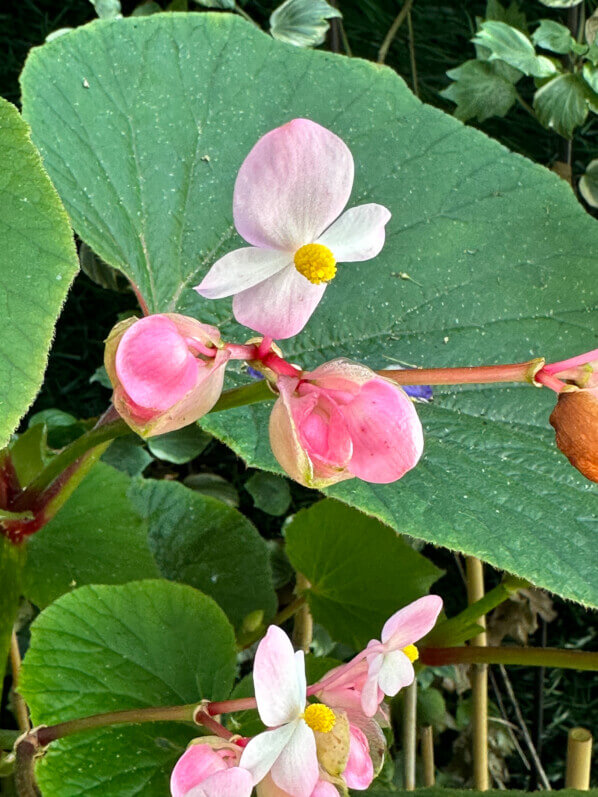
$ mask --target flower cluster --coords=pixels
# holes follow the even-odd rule
[[[302,330],[337,273],[337,264],[373,259],[382,249],[390,211],[378,204],[364,204],[344,211],[352,189],[354,172],[353,157],[344,142],[332,132],[311,121],[298,118],[270,132],[258,141],[240,168],[234,189],[233,213],[236,230],[250,245],[230,252],[215,263],[196,290],[209,300],[234,295],[233,312],[237,321],[264,336],[243,345],[222,342],[218,329],[182,315],[170,313],[128,319],[115,326],[106,343],[105,366],[114,389],[113,402],[118,412],[135,431],[145,437],[165,433],[193,423],[214,407],[222,391],[225,367],[230,359],[243,359],[268,382],[277,395],[270,421],[270,440],[275,457],[290,476],[308,487],[322,487],[353,477],[376,483],[394,482],[417,463],[423,451],[423,431],[411,399],[400,386],[364,366],[341,358],[305,372],[284,360],[272,340],[289,338]]]
[[[381,728],[387,721],[382,701],[411,683],[415,677],[413,663],[419,655],[415,643],[432,629],[442,608],[442,600],[436,595],[421,598],[396,613],[384,625],[380,640],[373,640],[351,661],[332,670],[317,683],[307,686],[303,651],[295,652],[286,634],[279,627],[271,626],[258,646],[254,664],[255,704],[266,730],[250,739],[233,736],[222,727],[226,739],[204,736],[193,742],[176,764],[171,777],[172,797],[250,797],[255,786],[258,797],[336,797],[347,794],[347,789],[366,790],[382,766],[386,741]]]

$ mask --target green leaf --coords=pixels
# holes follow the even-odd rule
[[[492,116],[504,116],[517,100],[517,92],[512,82],[501,75],[499,71],[499,62],[471,60],[446,73],[454,82],[440,93],[446,98],[456,103],[455,116],[463,121],[476,118],[481,122]]]
[[[594,94],[598,93],[598,68],[592,64],[587,62],[583,64],[582,75],[585,81],[591,89]],[[597,112],[595,106],[591,109]]]
[[[197,425],[193,424],[184,428],[162,435],[153,436],[147,440],[148,447],[153,456],[159,459],[176,464],[184,464],[196,458],[209,444],[211,437],[200,429]]]
[[[121,17],[121,5],[120,0],[89,0],[94,7],[97,14],[100,19],[105,19],[107,20]]]
[[[598,159],[593,159],[588,165],[584,174],[580,179],[579,184],[579,191],[586,202],[593,208],[598,208]]]
[[[324,0],[285,0],[272,14],[270,18],[270,31],[273,37],[293,45],[301,47],[312,47],[323,43],[329,28],[328,19],[342,17],[341,12]]]
[[[71,230],[61,203],[43,167],[38,153],[31,142],[28,128],[13,105],[0,98],[0,161],[3,165],[0,181],[0,244],[2,252],[2,265],[0,269],[0,418],[0,449],[4,447],[38,392],[44,373],[55,324],[71,282],[78,268],[78,262]]]
[[[536,93],[534,97],[534,109],[541,124],[548,128],[552,128],[560,135],[566,138],[571,138],[576,127],[580,126],[585,121],[591,101],[594,105],[593,93],[580,74],[566,74],[557,77],[544,84]]]
[[[508,7],[503,5],[497,0],[488,0],[486,5],[485,16],[485,20],[494,20],[503,22],[520,30],[525,32],[527,28],[526,17],[525,13],[521,10],[516,0],[512,0]]]
[[[254,142],[268,130],[295,117],[311,117],[347,140],[357,165],[352,205],[376,201],[392,209],[386,245],[377,259],[341,269],[302,334],[284,344],[284,356],[306,368],[345,355],[377,368],[395,361],[430,367],[512,362],[542,355],[554,361],[598,347],[598,285],[593,278],[598,228],[561,179],[434,108],[420,104],[392,70],[324,52],[287,47],[232,15],[190,14],[93,23],[31,52],[22,78],[24,111],[79,233],[98,254],[137,283],[151,311],[187,313],[220,326],[225,340],[245,341],[250,333],[232,322],[230,300],[204,301],[192,290],[216,259],[243,244],[232,223],[232,193],[237,170]],[[368,485],[351,480],[330,492],[406,534],[476,556],[573,600],[598,606],[595,487],[578,475],[556,449],[548,418],[554,404],[553,394],[522,385],[436,389],[433,406],[419,407],[426,431],[426,448],[421,464],[395,485]],[[206,415],[201,425],[232,446],[252,466],[277,472],[266,433],[270,403]],[[240,385],[247,378],[230,366],[227,379]],[[135,75],[135,80],[114,80],[114,75]],[[551,558],[537,556],[538,549],[552,552]]]
[[[295,514],[285,529],[287,555],[294,568],[310,581],[307,598],[315,621],[323,625],[335,640],[360,648],[373,638],[378,638],[384,623],[394,612],[426,593],[442,572],[400,538],[392,529],[336,501],[325,500]]]
[[[277,606],[267,545],[250,521],[234,509],[217,500],[193,491],[175,482],[148,480],[137,480],[130,493],[133,505],[148,522],[150,545],[163,575],[168,578],[189,584],[201,589],[215,599],[235,626],[240,627],[245,617],[256,610],[262,610],[267,619],[273,616]]]
[[[255,506],[268,514],[276,516],[284,515],[289,507],[291,500],[291,496],[289,484],[287,480],[278,476],[264,472],[255,472],[247,481],[244,486],[253,499]]]
[[[176,705],[228,697],[235,671],[236,651],[233,632],[224,615],[211,599],[188,586],[149,580],[118,586],[86,586],[57,600],[33,622],[31,644],[21,669],[20,690],[30,707],[34,724],[50,724],[88,715],[123,709]],[[103,729],[69,737],[52,744],[37,766],[37,778],[44,797],[73,797],[93,793],[122,797],[140,793],[149,797],[162,797],[167,794],[171,769],[197,730],[181,723],[152,723]]]
[[[235,0],[193,0],[198,4],[208,8],[215,8],[227,10],[233,10],[235,7]]]
[[[11,637],[20,602],[22,572],[26,557],[26,547],[22,545],[18,546],[13,545],[6,537],[0,534],[0,582],[2,586],[0,590],[0,674],[3,679],[5,664],[7,660]]]
[[[474,44],[484,46],[490,50],[489,60],[501,60],[527,75],[538,77],[548,77],[558,73],[555,65],[546,57],[537,55],[530,39],[520,30],[500,21],[485,21],[481,26],[472,40]]]
[[[40,424],[44,424],[47,431],[47,442],[51,449],[60,449],[79,437],[85,432],[88,427],[85,422],[80,421],[72,415],[56,408],[51,408],[36,413],[30,417],[28,426],[31,428]]]
[[[43,468],[48,459],[47,444],[47,427],[43,422],[31,426],[10,445],[10,459],[17,475],[19,485],[24,488],[34,479]]]
[[[556,53],[565,54],[573,51],[577,47],[577,43],[567,27],[553,20],[544,19],[540,21],[538,28],[534,31],[532,38],[533,42],[538,46]],[[583,50],[588,49],[584,47]]]
[[[539,0],[543,5],[552,8],[570,8],[578,5],[584,0]]]
[[[222,477],[216,474],[210,473],[199,473],[190,475],[185,478],[183,483],[189,488],[205,495],[219,500],[233,507],[239,507],[239,496],[237,490],[232,484]]]
[[[121,471],[132,477],[141,475],[147,466],[154,461],[152,457],[146,450],[143,443],[137,435],[129,435],[115,439],[107,450],[102,456],[102,461],[116,469]]]
[[[127,496],[131,481],[126,475],[100,462],[93,468],[59,512],[42,530],[31,536],[28,545],[28,556],[23,578],[23,589],[25,596],[40,608],[44,608],[59,596],[85,584],[117,584],[141,578],[157,577],[159,573],[148,546],[147,525],[133,508]]]

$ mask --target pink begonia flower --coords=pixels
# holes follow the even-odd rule
[[[325,734],[334,728],[335,718],[331,709],[321,704],[306,705],[306,681],[303,651],[294,652],[291,642],[283,631],[275,626],[270,626],[267,633],[260,643],[255,656],[253,675],[258,712],[264,724],[270,729],[251,739],[242,753],[240,765],[252,773],[254,784],[258,784],[269,774],[276,786],[293,797],[311,797],[319,778],[319,766],[314,731]]]
[[[344,771],[342,776],[347,786],[352,789],[357,790],[366,790],[374,779],[374,767],[370,753],[370,749],[368,741],[363,731],[353,724],[350,724],[350,740],[349,757]]]
[[[354,167],[351,152],[340,138],[325,128],[307,119],[295,119],[263,136],[253,148],[241,166],[236,181],[233,200],[233,216],[237,231],[251,246],[232,251],[216,262],[196,290],[204,297],[214,299],[234,295],[233,312],[238,322],[267,336],[277,339],[289,338],[302,330],[322,298],[328,282],[335,277],[337,262],[353,262],[369,260],[377,255],[384,245],[386,224],[392,214],[379,204],[365,204],[352,208],[340,215],[348,202],[353,183]]]
[[[399,479],[419,461],[423,450],[423,430],[413,403],[398,385],[379,376],[365,366],[343,359],[337,359],[321,366],[301,378],[278,376],[279,397],[272,410],[269,429],[272,451],[283,469],[294,479],[305,486],[319,488],[354,477],[373,483],[388,483]]]
[[[172,797],[251,797],[253,781],[249,772],[237,766],[242,749],[217,739],[217,746],[213,748],[207,738],[198,743],[192,744],[178,760],[171,774],[170,788]]]
[[[413,663],[419,655],[414,643],[427,634],[434,626],[443,605],[442,599],[435,595],[428,595],[417,600],[395,613],[385,624],[382,630],[381,640],[371,640],[365,652],[368,665],[368,674],[361,693],[362,708],[366,716],[374,716],[384,695],[393,696],[402,688],[412,683],[415,676]]]
[[[113,400],[115,408],[131,428],[143,437],[163,434],[183,427],[199,419],[213,407],[221,394],[225,367],[231,353],[221,346],[219,330],[179,314],[156,314],[139,319],[130,318],[116,325],[106,341],[105,367],[114,389]]]

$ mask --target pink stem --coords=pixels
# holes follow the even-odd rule
[[[280,357],[273,352],[270,352],[262,358],[262,363],[276,373],[282,375],[300,377],[303,372]]]
[[[194,722],[201,725],[214,734],[222,738],[229,740],[234,734],[222,725],[211,716],[205,710],[200,708],[194,715]]]
[[[428,385],[473,384],[509,382],[533,382],[536,371],[542,367],[543,363],[541,359],[520,363],[488,366],[470,367],[417,369],[381,370],[376,373],[401,385]]]
[[[258,348],[256,358],[263,360],[272,347],[273,339],[267,336],[264,336]]]
[[[230,359],[247,360],[253,360],[257,359],[257,351],[255,346],[249,345],[244,345],[227,343],[225,347],[230,353]]]
[[[209,347],[204,344],[196,339],[188,337],[185,338],[189,349],[203,355],[212,358],[216,356],[217,350],[215,346]]]
[[[543,369],[537,373],[535,377],[536,381],[551,389],[557,393],[560,393],[566,385],[560,380],[549,373],[547,373],[545,369]]]
[[[579,365],[583,365],[594,360],[598,360],[598,348],[591,351],[559,362],[547,364],[543,369],[544,373],[552,374],[557,373],[566,369],[573,368]]]
[[[142,295],[141,294],[139,289],[135,283],[129,280],[131,286],[139,304],[144,316],[150,315],[149,309]]]
[[[211,716],[219,714],[248,710],[257,708],[257,703],[255,698],[241,698],[223,701],[211,702],[205,707],[205,711]]]

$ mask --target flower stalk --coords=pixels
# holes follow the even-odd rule
[[[402,385],[445,385],[468,384],[482,384],[520,382],[537,385],[536,376],[544,367],[545,360],[540,357],[521,363],[494,365],[490,366],[445,368],[381,370],[376,373]]]

